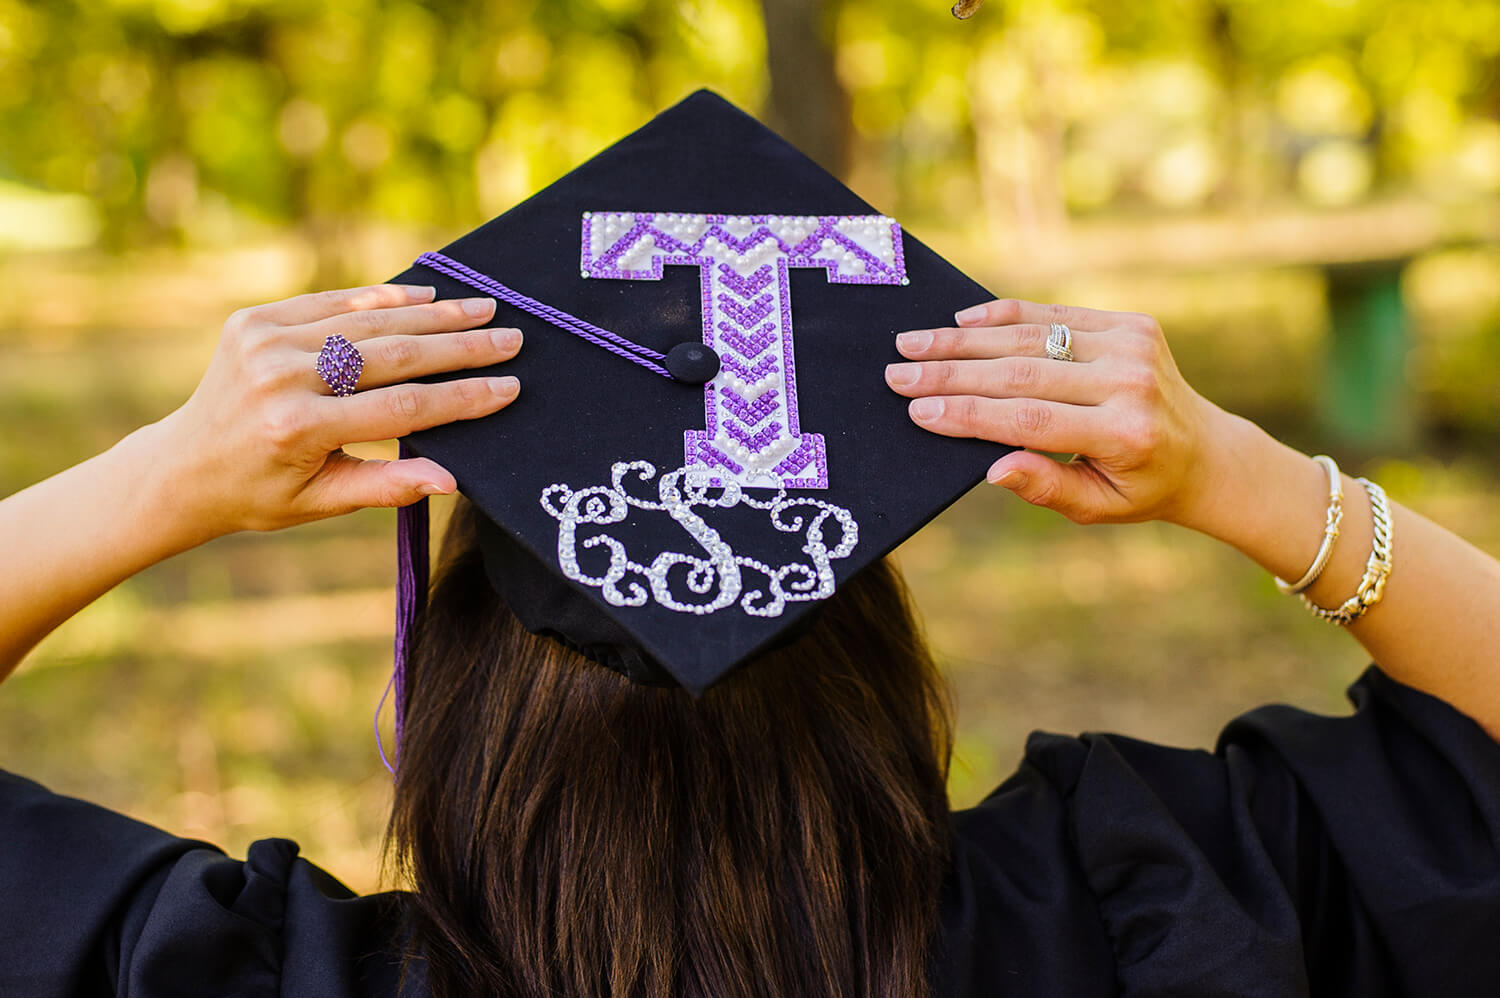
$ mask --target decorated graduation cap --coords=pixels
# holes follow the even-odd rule
[[[503,215],[435,252],[425,253],[394,281],[436,285],[439,299],[485,293],[499,299],[494,324],[521,327],[526,347],[504,369],[522,381],[519,399],[495,415],[412,434],[402,448],[441,463],[485,516],[480,538],[489,580],[529,630],[554,637],[641,683],[679,685],[698,695],[733,669],[796,634],[840,584],[880,558],[979,481],[998,452],[993,444],[939,437],[916,427],[882,377],[898,331],[951,324],[955,309],[989,297],[986,292],[761,124],[710,92],[698,92]],[[406,634],[420,613],[426,585],[426,513],[402,510],[397,679],[398,722]]]

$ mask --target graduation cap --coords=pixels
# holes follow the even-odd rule
[[[918,428],[883,377],[898,330],[950,325],[955,309],[992,296],[769,130],[710,91],[696,93],[503,215],[417,261],[393,281],[436,285],[438,299],[488,293],[500,300],[493,324],[522,328],[526,347],[504,368],[523,384],[519,399],[495,415],[414,433],[402,448],[441,463],[485,516],[480,538],[490,581],[527,628],[559,639],[639,682],[679,685],[698,695],[735,667],[797,634],[836,587],[879,559],[978,482],[1003,448],[979,441],[944,438]],[[426,512],[414,506],[402,511],[397,670],[398,725],[406,634],[420,612],[426,586]]]

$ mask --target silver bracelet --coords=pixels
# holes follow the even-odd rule
[[[1294,583],[1289,583],[1279,577],[1275,577],[1274,581],[1280,592],[1286,595],[1300,594],[1314,583],[1322,573],[1331,557],[1334,545],[1339,535],[1339,529],[1343,513],[1343,494],[1341,474],[1335,461],[1327,455],[1318,455],[1312,459],[1324,467],[1329,477],[1329,493],[1324,535],[1312,564],[1304,575]]]
[[[1365,613],[1381,599],[1392,568],[1393,530],[1386,495],[1381,487],[1364,478],[1358,480],[1368,494],[1372,512],[1374,539],[1364,574],[1354,595],[1335,609],[1322,608],[1313,603],[1304,595],[1300,597],[1309,610],[1320,618],[1345,627]]]

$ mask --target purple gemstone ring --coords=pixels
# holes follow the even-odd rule
[[[326,338],[317,358],[315,369],[320,378],[331,388],[336,396],[348,396],[353,394],[364,367],[364,358],[356,347],[341,334],[333,333]]]

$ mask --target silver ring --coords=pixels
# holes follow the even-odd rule
[[[1051,359],[1065,361],[1074,361],[1074,356],[1071,348],[1072,332],[1066,324],[1054,322],[1050,324],[1050,331],[1045,347],[1047,356]]]

